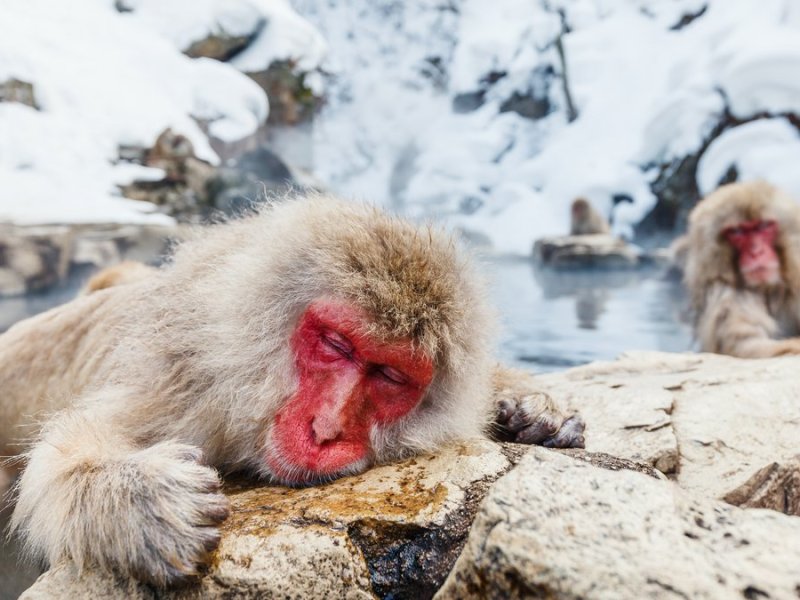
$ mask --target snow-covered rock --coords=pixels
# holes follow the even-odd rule
[[[156,211],[152,204],[122,198],[117,187],[138,179],[154,178],[149,169],[124,161],[125,147],[150,148],[159,134],[169,127],[190,140],[198,157],[213,165],[219,161],[208,137],[220,143],[233,143],[253,135],[268,117],[268,101],[263,89],[240,71],[256,65],[264,70],[276,61],[290,60],[308,70],[317,66],[326,47],[318,32],[281,0],[165,0],[92,0],[78,4],[46,0],[16,0],[0,5],[0,113],[0,220],[21,224],[109,222],[169,223],[172,219]],[[248,40],[238,51],[236,66],[203,57],[192,59],[181,53],[210,35],[223,33]],[[30,94],[22,94],[18,85],[11,91],[9,81],[30,84]]]

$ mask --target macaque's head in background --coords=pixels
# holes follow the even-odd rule
[[[484,301],[485,293],[462,250],[451,236],[436,228],[418,226],[362,204],[320,196],[282,202],[252,218],[220,228],[217,247],[207,241],[195,248],[210,255],[202,263],[211,265],[214,302],[209,304],[211,290],[199,295],[198,305],[221,314],[200,318],[191,336],[223,338],[198,344],[190,368],[198,368],[197,355],[223,347],[232,356],[209,355],[207,373],[225,372],[218,396],[231,398],[230,414],[246,415],[228,423],[224,438],[245,445],[250,438],[258,441],[237,449],[247,466],[286,484],[309,484],[364,470],[371,464],[435,448],[448,441],[479,436],[489,419],[494,320]],[[203,291],[205,273],[186,273],[187,285]],[[174,269],[181,271],[181,254],[194,251],[191,241],[177,252]],[[248,248],[247,259],[230,250],[231,245]],[[221,327],[233,314],[237,320],[228,327]],[[208,322],[213,330],[201,332]]]
[[[585,198],[579,197],[574,200],[571,207],[571,213],[573,219],[585,219],[588,217],[591,207],[589,203]]]
[[[724,238],[734,250],[736,255],[735,260],[740,275],[745,286],[755,288],[763,286],[773,286],[782,282],[781,267],[781,262],[776,249],[776,243],[779,232],[779,227],[776,221],[769,219],[755,219],[750,221],[743,221],[725,228],[722,232]]]
[[[739,288],[763,289],[784,286],[799,292],[800,276],[800,205],[777,189],[763,181],[723,185],[699,203],[690,215],[686,281],[692,293],[703,294],[708,286],[715,281]]]
[[[604,234],[609,232],[609,225],[607,220],[583,197],[579,197],[573,201],[571,206],[570,225],[570,235],[581,235]]]

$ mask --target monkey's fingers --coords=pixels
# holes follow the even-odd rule
[[[585,424],[581,416],[577,414],[566,420],[556,434],[542,442],[543,447],[558,448],[585,448],[585,443],[584,434]]]

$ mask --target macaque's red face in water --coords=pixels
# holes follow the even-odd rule
[[[363,469],[369,464],[372,453],[370,433],[374,427],[385,427],[405,416],[418,405],[434,374],[432,360],[413,349],[411,341],[383,343],[363,334],[369,318],[363,311],[345,302],[326,300],[312,303],[301,318],[291,341],[299,383],[297,392],[276,415],[272,432],[272,447],[267,459],[272,475],[287,483],[308,483]]]
[[[737,252],[738,269],[747,286],[756,287],[768,285],[775,285],[781,281],[781,263],[775,248],[775,243],[778,233],[778,224],[771,220],[753,220],[735,225],[724,230],[723,235]]]

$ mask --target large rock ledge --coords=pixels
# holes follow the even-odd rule
[[[732,599],[797,598],[800,593],[800,519],[765,510],[743,510],[717,501],[702,499],[671,484],[628,471],[611,472],[537,448],[523,458],[518,467],[497,483],[481,506],[465,549],[436,599],[490,598],[637,599],[647,598]]]
[[[741,506],[771,508],[793,515],[800,514],[800,357],[748,360],[710,354],[678,354],[651,352],[637,352],[624,355],[616,361],[595,363],[538,378],[543,389],[582,412],[587,423],[586,449],[650,464],[667,474],[683,488]]]
[[[160,597],[185,598],[251,597],[256,598],[319,598],[430,597],[442,584],[462,548],[478,506],[492,483],[514,465],[526,448],[482,441],[447,449],[437,455],[414,458],[398,464],[376,468],[358,476],[345,478],[327,485],[303,489],[292,489],[276,486],[257,487],[233,484],[226,491],[231,503],[231,517],[224,523],[222,540],[212,567],[198,585]],[[70,564],[61,564],[44,575],[21,598],[100,597],[145,599],[155,597],[151,589],[97,573],[77,574]]]

